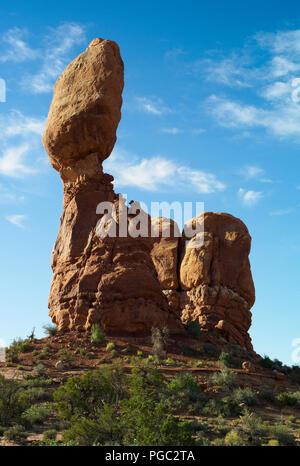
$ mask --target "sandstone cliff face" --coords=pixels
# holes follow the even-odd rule
[[[250,309],[254,302],[254,289],[248,256],[250,251],[251,239],[245,224],[228,214],[207,213],[200,219],[204,224],[203,233],[197,233],[191,240],[179,235],[177,224],[166,218],[146,218],[150,228],[157,230],[156,237],[133,237],[127,234],[134,224],[134,217],[124,201],[120,204],[112,186],[113,177],[103,173],[102,162],[110,155],[116,140],[116,132],[121,116],[123,81],[123,64],[117,43],[96,38],[86,50],[69,65],[56,83],[43,141],[53,167],[60,172],[64,191],[63,212],[59,231],[52,255],[53,277],[49,299],[50,316],[61,330],[75,329],[82,330],[87,329],[94,323],[98,323],[108,332],[118,334],[144,335],[149,334],[153,326],[160,327],[167,325],[171,334],[186,335],[183,324],[190,320],[198,320],[202,329],[218,331],[229,341],[251,349],[251,342],[248,332],[251,322]],[[99,228],[108,228],[111,221],[107,211],[97,212],[97,205],[104,202],[113,203],[117,237],[100,237]],[[126,212],[125,234],[119,235],[121,215]],[[199,238],[204,240],[196,247],[191,247]],[[170,234],[164,234],[171,222]]]

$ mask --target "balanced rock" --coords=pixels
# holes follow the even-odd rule
[[[125,204],[119,203],[119,197],[114,192],[112,183],[113,177],[102,172],[102,161],[110,155],[116,140],[116,131],[121,115],[123,80],[123,66],[118,47],[114,42],[95,39],[85,51],[69,65],[57,81],[44,135],[43,142],[53,167],[60,172],[64,190],[64,207],[57,239],[52,254],[52,268],[54,272],[49,299],[49,314],[60,330],[76,329],[81,330],[89,328],[94,322],[110,333],[143,335],[151,332],[152,327],[168,326],[171,334],[185,334],[179,317],[169,310],[168,303],[162,291],[150,253],[151,245],[147,239],[131,237],[128,233],[134,220]],[[115,208],[114,221],[118,231],[121,205],[126,218],[124,237],[111,237],[99,234],[99,229],[107,226],[105,209],[98,211],[98,205],[107,206]]]
[[[203,330],[219,332],[227,341],[252,349],[251,340],[248,333],[251,322],[250,309],[254,302],[255,295],[248,256],[252,239],[244,223],[231,215],[209,212],[188,222],[187,228],[199,223],[201,230],[188,237],[186,231],[181,235],[175,222],[165,218],[151,218],[139,208],[138,202],[127,206],[125,201],[114,192],[112,175],[103,173],[102,162],[110,155],[116,140],[116,132],[121,116],[122,93],[124,81],[123,64],[117,43],[96,38],[86,50],[69,65],[57,81],[43,139],[51,164],[60,174],[64,190],[63,211],[58,235],[52,254],[53,276],[49,299],[49,314],[60,330],[86,330],[96,322],[107,332],[114,334],[146,335],[151,333],[151,328],[167,326],[172,335],[187,335],[183,324],[195,319]],[[136,234],[137,219],[135,212],[144,219],[148,235],[141,230]],[[107,234],[114,228],[114,234]]]

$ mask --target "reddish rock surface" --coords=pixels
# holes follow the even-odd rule
[[[116,140],[116,131],[121,115],[123,80],[123,66],[118,47],[114,42],[95,39],[88,48],[68,66],[56,83],[43,141],[53,167],[60,172],[64,190],[64,207],[59,231],[52,255],[52,268],[54,272],[49,299],[50,316],[61,330],[89,328],[93,323],[99,323],[107,332],[122,334],[137,334],[150,333],[152,327],[167,325],[172,334],[184,334],[184,329],[177,315],[169,310],[167,301],[161,289],[150,254],[151,246],[148,239],[127,237],[121,238],[101,238],[97,233],[97,226],[103,216],[96,213],[97,205],[102,202],[116,202],[117,227],[119,222],[118,196],[114,193],[112,183],[113,177],[103,173],[101,162],[110,155]],[[131,218],[129,214],[126,229],[130,226]]]
[[[250,251],[251,240],[248,230],[242,221],[228,214],[206,212],[203,216],[189,221],[191,225],[198,221],[203,230],[191,238],[179,237],[177,225],[168,219],[146,217],[146,225],[157,233],[152,237],[134,237],[122,234],[112,238],[99,235],[99,231],[108,228],[112,221],[107,212],[96,213],[99,202],[111,202],[116,207],[113,216],[116,223],[117,234],[123,227],[122,216],[126,212],[125,233],[136,225],[133,210],[134,205],[127,207],[124,202],[120,204],[112,186],[113,177],[103,173],[102,162],[110,155],[116,140],[116,131],[121,115],[123,80],[123,66],[118,47],[114,42],[95,39],[86,50],[68,66],[56,83],[43,141],[53,167],[59,171],[63,183],[64,195],[63,212],[59,231],[52,255],[53,277],[49,299],[50,316],[61,330],[86,329],[97,322],[109,333],[138,335],[149,334],[153,326],[161,327],[167,325],[171,334],[186,334],[182,323],[197,319],[203,330],[220,332],[227,341],[252,349],[251,342],[248,332],[251,322],[250,309],[254,303],[255,295],[248,256]]]

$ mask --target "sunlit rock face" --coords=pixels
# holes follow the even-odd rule
[[[85,51],[69,64],[56,83],[43,140],[52,166],[60,173],[64,192],[63,211],[58,235],[52,254],[53,277],[49,299],[50,315],[60,330],[84,330],[97,323],[110,334],[145,335],[151,333],[151,328],[167,326],[172,335],[186,335],[183,324],[196,319],[203,330],[219,332],[227,341],[252,349],[248,332],[251,322],[251,308],[256,297],[249,262],[251,240],[248,230],[242,221],[228,214],[207,212],[198,218],[190,220],[191,225],[198,221],[202,230],[188,238],[179,232],[177,224],[166,218],[152,218],[144,214],[148,232],[157,232],[153,237],[135,237],[130,234],[135,224],[132,208],[114,192],[112,175],[103,173],[102,162],[110,155],[116,140],[116,132],[121,116],[122,94],[124,82],[124,68],[118,45],[111,41],[96,38]],[[96,210],[100,203],[111,203],[114,209],[115,237],[99,235],[100,225],[107,225],[107,212]]]

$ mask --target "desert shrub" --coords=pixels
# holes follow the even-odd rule
[[[4,431],[4,437],[6,440],[15,441],[23,441],[27,436],[27,435],[23,426],[21,425],[17,425],[17,424]]]
[[[75,415],[78,416],[90,416],[95,417],[99,409],[106,404],[116,403],[125,396],[127,387],[126,379],[123,372],[122,368],[114,366],[110,368],[100,368],[94,371],[86,372],[82,377],[75,377],[68,380],[65,386],[59,388],[54,394],[54,399],[57,403],[57,407],[60,413],[63,417],[70,418]]]
[[[57,431],[54,429],[50,429],[43,432],[43,439],[45,443],[51,442],[51,441],[56,439]]]
[[[217,357],[219,355],[219,351],[213,344],[209,343],[205,343],[203,346],[203,348],[206,354],[211,357]]]
[[[271,360],[267,355],[263,355],[265,356],[261,359],[260,364],[263,368],[272,369],[274,369],[274,364],[273,360]]]
[[[236,429],[231,429],[226,435],[224,440],[224,444],[227,446],[243,446],[245,445],[245,441],[240,434]]]
[[[64,442],[70,442],[76,445],[83,446],[104,445],[108,443],[118,442],[122,439],[123,433],[122,427],[119,420],[119,416],[115,408],[105,403],[93,419],[90,419],[85,417],[81,417],[72,422],[71,427],[63,433],[63,438]]]
[[[24,398],[26,402],[30,403],[30,404],[37,401],[43,401],[48,400],[52,398],[51,394],[47,393],[42,387],[31,387],[27,389],[20,392],[20,399]]]
[[[290,427],[294,427],[296,425],[297,419],[294,415],[291,415],[287,417],[286,421],[286,425]]]
[[[24,388],[37,387],[46,387],[51,386],[53,382],[51,378],[42,377],[38,377],[32,376],[31,374],[27,376],[23,380],[19,382],[20,386],[20,387]]]
[[[42,377],[43,376],[44,376],[46,372],[46,368],[43,363],[39,363],[35,368],[36,369],[34,369],[37,375]]]
[[[190,402],[196,401],[199,397],[202,391],[198,382],[196,378],[194,378],[191,374],[188,373],[184,374],[180,374],[170,381],[168,385],[168,391],[178,394],[179,393],[183,393],[185,398]]]
[[[36,424],[42,424],[51,416],[53,412],[53,408],[51,404],[48,402],[46,402],[41,404],[35,405],[33,405],[25,411],[22,415],[22,420],[28,427],[32,426]]]
[[[267,446],[279,446],[279,444],[278,440],[272,439],[271,440],[270,439],[266,445]]]
[[[187,332],[193,337],[199,339],[201,338],[202,332],[200,328],[199,322],[197,320],[195,321],[188,321],[185,327],[186,327]]]
[[[115,344],[113,342],[109,342],[106,347],[106,351],[109,351],[107,352],[114,350],[115,348]]]
[[[251,389],[252,388],[247,387],[243,388],[239,387],[233,391],[232,398],[238,403],[243,403],[248,406],[252,406],[253,405],[257,402],[257,398],[255,394]]]
[[[267,427],[263,423],[261,418],[252,413],[247,413],[240,417],[239,431],[244,438],[246,438],[249,440],[250,444],[261,445],[263,440],[266,436],[268,432]]]
[[[225,353],[227,352],[222,351],[219,357],[219,362],[221,366],[225,366],[228,367],[232,366],[233,362],[233,361],[232,357],[230,353]]]
[[[236,373],[235,373],[227,368],[223,366],[220,372],[216,372],[210,377],[209,382],[210,385],[220,386],[222,391],[227,392],[229,392],[236,387]]]
[[[99,325],[97,324],[93,324],[91,327],[91,342],[97,344],[102,344],[105,342],[106,338],[105,333],[101,330]]]
[[[151,331],[152,350],[153,354],[160,358],[164,358],[166,354],[167,350],[169,335],[169,331],[167,327],[163,327],[162,329],[153,327]]]
[[[281,406],[296,406],[298,402],[297,395],[296,397],[293,393],[283,392],[276,396],[276,402]]]
[[[61,361],[65,363],[70,364],[74,362],[74,354],[73,354],[64,348],[58,352],[58,356]]]
[[[9,425],[19,420],[22,413],[29,405],[28,400],[22,396],[22,391],[19,384],[13,380],[8,380],[0,374],[0,425],[5,426]]]
[[[19,338],[14,340],[11,344],[8,349],[8,360],[11,362],[17,363],[19,359],[19,355],[22,353],[25,353],[30,351],[32,347],[31,346],[30,341],[27,339],[23,339]]]
[[[209,399],[205,405],[203,409],[203,413],[207,415],[221,416],[230,417],[238,416],[241,412],[241,408],[236,401],[229,397],[225,397],[220,400],[218,399]]]
[[[58,329],[56,325],[47,324],[43,326],[44,332],[46,335],[51,336],[55,336],[57,333]]]
[[[269,434],[271,437],[279,442],[280,446],[292,446],[296,445],[295,437],[294,436],[287,428],[287,427],[281,424],[279,424],[269,428]]]

